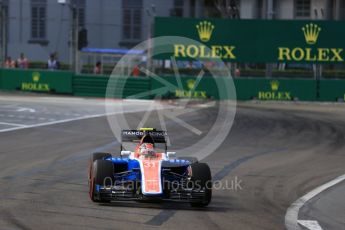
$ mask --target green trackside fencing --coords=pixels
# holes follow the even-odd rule
[[[79,96],[84,96],[101,97],[105,97],[106,88],[109,77],[107,76],[97,76],[79,75],[75,75],[73,79],[73,91],[74,95]]]
[[[113,95],[106,95],[106,90],[109,78],[109,76],[83,75],[76,75],[73,79],[73,83],[74,95],[81,96],[107,97],[120,98],[134,98],[143,99],[164,98],[185,98],[189,97],[197,99],[205,99],[209,98],[218,99],[235,98],[234,93],[228,94],[227,89],[230,83],[229,78],[218,78],[206,77],[200,82],[195,90],[192,90],[197,80],[195,77],[182,77],[181,81],[184,89],[173,87],[178,85],[176,78],[172,76],[167,76],[163,78],[131,77],[127,78],[121,77],[114,77],[109,84],[112,89]],[[219,95],[219,91],[224,93]],[[162,78],[164,82],[161,81]]]
[[[1,72],[1,84],[0,82],[1,89],[8,90],[35,91],[33,92],[49,92],[58,93],[69,94],[73,93],[72,85],[72,81],[73,75],[71,72],[55,71],[29,70],[9,69],[2,69]]]
[[[345,101],[345,80],[324,80],[320,81],[320,88],[319,101],[336,101],[341,100]]]
[[[109,80],[109,76],[89,75],[75,75],[73,79],[73,91],[74,95],[79,96],[107,97],[106,96],[107,85]],[[119,77],[110,82],[114,82],[111,92],[114,94],[107,96],[114,98],[126,98],[144,93],[150,90],[150,79],[142,77],[132,78],[124,78],[119,76]],[[140,97],[140,99],[151,99],[147,94],[146,96]]]
[[[242,100],[258,99],[259,100],[291,100],[312,101],[316,101],[317,89],[317,85],[315,80],[311,80],[299,79],[300,80],[292,79],[261,79],[246,78],[242,79],[234,79],[237,92],[237,99]]]
[[[125,98],[152,99],[156,97],[169,98],[222,99],[234,99],[234,92],[230,91],[232,84],[228,77],[220,77],[216,78],[204,76],[195,88],[198,81],[198,77],[184,76],[180,77],[183,88],[173,87],[179,84],[176,77],[172,76],[167,76],[160,78],[135,77],[125,78],[119,76],[116,80],[116,85],[112,86],[113,98]],[[345,80],[319,80],[321,81],[302,79],[235,78],[233,82],[236,89],[236,95],[238,100],[249,100],[253,99],[264,100],[289,100],[312,101],[332,101],[345,100]],[[0,89],[5,90],[15,90],[39,92],[48,92],[74,95],[79,96],[105,97],[109,76],[91,75],[75,75],[70,72],[57,71],[25,70],[0,69]]]
[[[225,92],[230,89],[231,84],[228,77],[222,77],[214,78],[205,76],[199,83],[195,90],[194,87],[198,80],[197,77],[181,76],[182,89],[173,86],[178,86],[178,78],[171,76],[166,76],[160,79],[156,78],[137,77],[124,79],[120,77],[115,84],[120,88],[113,87],[114,98],[127,98],[129,97],[141,99],[151,99],[156,97],[167,98],[177,98],[214,99],[234,99],[234,92]],[[345,91],[345,80],[321,80],[319,85],[316,80],[298,79],[269,79],[247,78],[235,78],[233,82],[236,89],[236,96],[238,100],[249,100],[253,99],[262,100],[278,100],[323,101],[335,101],[344,97]],[[83,75],[75,75],[73,78],[73,94],[77,96],[82,96],[105,97],[109,76]],[[319,86],[319,98],[317,98],[317,89]],[[224,92],[220,95],[219,96],[219,92]],[[150,95],[146,94],[150,91]],[[122,86],[124,90],[121,90]]]
[[[174,76],[166,76],[160,79],[156,78],[151,78],[151,92],[153,93],[153,97],[161,96],[163,98],[183,98],[206,99],[235,99],[235,91],[231,81],[229,77],[220,77],[216,78],[210,77],[203,77],[198,84],[198,78],[194,77],[186,77],[177,78]],[[182,87],[176,87],[180,85],[179,84],[179,80],[181,81]]]

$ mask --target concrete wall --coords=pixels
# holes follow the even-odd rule
[[[312,0],[311,3],[312,12],[311,13],[311,18],[314,19],[332,19],[333,14],[332,9],[332,5],[330,0]]]
[[[63,7],[56,2],[58,1],[48,0],[47,9],[47,31],[46,31],[48,43],[43,45],[31,42],[31,8],[30,1],[26,0],[11,0],[9,7],[9,15],[8,21],[9,25],[8,44],[8,55],[18,59],[20,53],[24,52],[30,60],[48,60],[49,53],[57,51],[61,60],[67,60],[69,55],[68,42],[69,15],[67,7]]]
[[[122,0],[96,0],[98,1],[91,0],[87,0],[86,5],[86,27],[88,31],[88,35],[89,47],[100,48],[113,48],[117,47],[121,39],[122,33],[122,26],[121,28],[122,16],[121,12],[122,10]]]
[[[126,48],[126,44],[131,41],[131,45],[141,41],[133,41],[123,40],[122,35],[122,0],[87,0],[86,21],[86,26],[88,30],[89,38],[89,46],[97,48],[116,48],[121,47]],[[148,38],[149,34],[150,23],[152,22],[152,16],[147,15],[146,9],[153,10],[151,6],[154,6],[155,14],[157,16],[170,16],[170,10],[174,7],[173,0],[143,0],[142,17],[142,27],[141,40],[145,40]],[[190,17],[190,0],[185,0],[183,3],[183,17]],[[195,5],[195,15],[201,16],[201,8],[200,4],[203,1],[197,0]]]
[[[293,19],[294,17],[294,1],[292,0],[279,0],[281,1],[276,1],[276,19]]]

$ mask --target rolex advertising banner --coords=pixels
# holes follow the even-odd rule
[[[66,93],[72,93],[72,81],[73,73],[69,72],[59,71],[53,71],[31,70],[9,69],[1,69],[1,89],[11,90],[31,91],[49,93],[47,92]]]
[[[182,43],[176,42],[171,44],[170,51],[163,54],[154,49],[154,58],[159,59],[170,59],[173,57],[178,60],[200,60],[221,59],[226,62],[289,62],[312,63],[342,63],[345,59],[345,23],[333,21],[312,21],[290,20],[240,20],[206,19],[166,18],[159,17],[155,18],[154,36],[175,36],[187,38],[196,42],[188,42],[184,39]]]

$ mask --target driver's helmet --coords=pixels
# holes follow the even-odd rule
[[[140,155],[147,156],[154,156],[155,154],[154,148],[153,144],[148,143],[144,143],[140,145]]]

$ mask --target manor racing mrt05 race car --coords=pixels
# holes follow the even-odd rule
[[[121,154],[118,156],[113,156],[109,153],[95,153],[91,155],[89,170],[89,194],[92,201],[101,203],[119,200],[158,200],[181,201],[188,202],[194,207],[202,207],[206,206],[211,202],[212,190],[211,172],[209,166],[205,163],[200,163],[195,157],[176,157],[175,152],[167,152],[166,132],[153,129],[141,129],[139,130],[122,130]],[[124,150],[123,145],[126,142],[136,143],[133,151]],[[158,151],[157,144],[164,144],[164,150]]]

